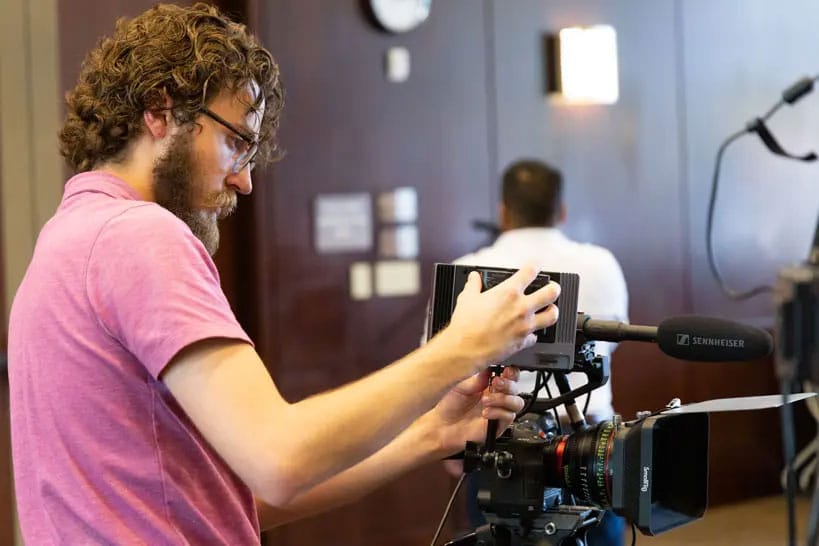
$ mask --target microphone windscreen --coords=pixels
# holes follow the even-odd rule
[[[697,361],[741,361],[761,358],[771,354],[773,347],[772,336],[764,330],[751,326],[724,319],[694,315],[668,318],[658,326],[657,341],[661,350],[670,356],[681,359]]]

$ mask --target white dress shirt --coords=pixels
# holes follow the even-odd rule
[[[457,259],[452,263],[488,267],[519,268],[531,262],[543,271],[579,273],[578,311],[585,313],[596,319],[628,322],[628,297],[626,284],[620,265],[610,251],[599,246],[572,241],[556,228],[521,228],[503,232],[494,244]],[[592,392],[588,413],[598,419],[608,418],[613,414],[610,382]],[[520,379],[521,392],[531,391],[534,386],[535,373],[524,373]],[[595,352],[609,357],[617,344],[596,341]],[[586,380],[582,374],[569,374],[570,383],[574,387],[584,384]],[[553,395],[558,391],[551,381],[550,388]],[[581,410],[584,400],[582,396],[578,402]],[[546,396],[542,390],[540,397]]]

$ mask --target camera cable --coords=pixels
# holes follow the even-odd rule
[[[729,298],[735,300],[744,300],[772,290],[771,286],[763,285],[744,291],[738,291],[730,287],[724,279],[717,263],[713,245],[713,223],[721,164],[725,150],[730,144],[746,134],[748,130],[744,129],[729,136],[720,146],[717,153],[712,180],[706,223],[706,249],[709,266],[714,277],[723,293]]]
[[[563,435],[563,429],[556,406],[553,409],[555,420],[559,435]],[[548,385],[549,380],[551,380],[553,373],[549,372],[544,381],[543,385],[548,396],[551,400],[552,396],[550,389]],[[539,374],[541,374],[544,372],[540,371]]]
[[[546,382],[543,381],[544,376],[542,371],[536,371],[535,374],[535,383],[532,391],[531,391],[529,400],[526,403],[524,407],[517,415],[520,417],[528,413],[537,400],[538,394]]]
[[[449,500],[444,513],[433,538],[430,546],[435,546],[439,538],[452,507],[457,494],[465,480],[466,474],[462,473]]]
[[[587,392],[585,403],[584,402],[583,414],[585,417],[588,413],[588,409],[589,409],[592,392],[591,390],[588,394]]]

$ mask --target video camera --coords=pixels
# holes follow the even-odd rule
[[[772,352],[772,337],[763,330],[721,319],[695,316],[674,317],[655,327],[596,320],[577,312],[578,275],[572,273],[540,272],[535,282],[537,288],[553,280],[561,284],[558,324],[539,333],[536,345],[502,362],[537,374],[536,384],[516,422],[498,438],[490,425],[485,444],[467,443],[464,453],[464,473],[475,473],[478,484],[477,503],[489,523],[448,546],[548,546],[585,544],[586,531],[601,521],[605,510],[611,510],[634,523],[643,534],[655,535],[700,518],[707,506],[708,412],[774,407],[783,401],[778,397],[755,397],[682,406],[676,401],[657,412],[643,412],[633,421],[623,422],[619,416],[590,428],[577,408],[574,399],[604,385],[609,379],[609,358],[594,353],[594,341],[655,341],[663,352],[680,359],[715,361],[747,360],[767,356]],[[448,324],[458,296],[470,272],[479,271],[487,290],[516,272],[510,269],[443,264],[436,264],[428,326],[429,338]],[[573,432],[564,435],[557,420],[553,429],[536,426],[546,414],[564,404]],[[588,383],[572,390],[565,375],[570,372],[585,373]],[[560,391],[556,397],[537,398],[551,376]]]
[[[465,472],[478,471],[478,504],[490,523],[489,534],[495,535],[497,544],[559,544],[562,540],[582,534],[602,518],[601,509],[611,510],[635,523],[644,534],[655,535],[701,517],[707,505],[707,467],[708,419],[706,414],[655,415],[624,424],[617,418],[564,435],[542,432],[525,421],[516,423],[496,442],[496,453],[489,455],[476,444],[468,444],[464,461]],[[508,535],[505,541],[497,540],[501,532],[498,527],[505,528]]]

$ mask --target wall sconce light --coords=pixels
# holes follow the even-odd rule
[[[561,29],[557,35],[546,35],[546,88],[548,93],[559,102],[571,104],[613,104],[617,102],[619,94],[616,32],[611,25],[597,25],[586,27],[572,27]]]

